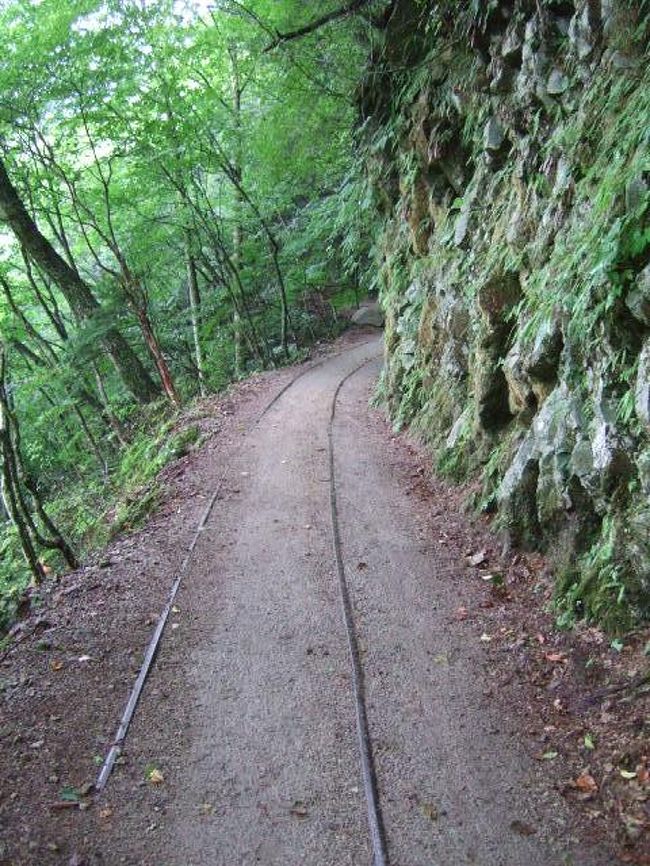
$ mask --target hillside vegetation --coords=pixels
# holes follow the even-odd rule
[[[547,551],[555,562],[560,619],[567,624],[586,615],[616,629],[646,618],[650,612],[650,228],[648,219],[650,170],[650,102],[648,4],[620,0],[562,2],[422,3],[404,0],[396,4],[380,58],[372,66],[361,96],[369,175],[381,228],[375,236],[379,287],[387,315],[387,367],[383,387],[397,425],[413,424],[433,447],[440,470],[455,478],[480,477],[483,486],[475,505],[497,515],[497,524],[515,544]]]

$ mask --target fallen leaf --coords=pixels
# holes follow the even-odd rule
[[[591,774],[587,772],[583,772],[580,776],[577,777],[574,783],[575,787],[584,792],[589,793],[595,793],[598,789],[597,783]]]
[[[558,752],[556,751],[549,751],[541,755],[542,760],[553,760],[558,757]]]
[[[544,656],[547,661],[554,663],[562,662],[566,662],[566,654],[559,652],[552,652],[550,653],[545,653]]]
[[[584,744],[585,748],[589,750],[594,750],[595,746],[593,738],[591,734],[587,733],[584,738]]]
[[[102,819],[106,819],[110,818],[113,814],[113,811],[111,807],[105,807],[99,811],[99,817]]]
[[[152,784],[161,784],[165,782],[164,776],[160,770],[155,768],[148,772],[147,777],[148,781]]]
[[[58,659],[53,659],[50,664],[51,669],[53,672],[57,672],[61,670],[64,666],[64,662]]]
[[[626,780],[631,780],[637,778],[637,773],[634,771],[630,771],[622,769],[619,771],[622,778]]]
[[[456,618],[461,621],[465,620],[468,615],[468,611],[466,607],[460,606],[455,612]]]

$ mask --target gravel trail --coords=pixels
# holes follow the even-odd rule
[[[417,503],[391,474],[390,435],[369,417],[368,398],[380,368],[381,340],[373,339],[327,360],[297,379],[246,437],[231,461],[224,490],[201,537],[177,600],[177,606],[126,748],[141,756],[150,737],[166,774],[154,805],[155,821],[138,834],[125,809],[122,847],[116,838],[108,862],[166,866],[370,866],[372,858],[358,747],[349,655],[332,540],[328,431],[333,399],[342,381],[332,428],[336,490],[344,564],[365,680],[366,704],[390,864],[394,866],[561,866],[569,863],[596,866],[609,862],[571,844],[562,800],[555,791],[537,789],[534,764],[508,729],[507,715],[493,699],[486,703],[482,649],[453,618],[459,604],[457,563],[430,543]],[[130,780],[128,768],[109,783],[114,799],[127,800]]]

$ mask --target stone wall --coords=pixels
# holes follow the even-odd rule
[[[387,366],[383,388],[397,425],[413,424],[433,447],[440,470],[460,478],[481,474],[480,508],[497,512],[497,524],[515,544],[546,549],[556,560],[560,600],[567,619],[587,614],[616,627],[650,614],[650,265],[649,197],[650,89],[647,4],[619,0],[459,3],[399,1],[372,62],[360,99],[370,181],[384,228],[376,240],[380,293],[386,316]]]

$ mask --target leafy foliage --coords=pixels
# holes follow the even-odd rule
[[[132,527],[155,496],[154,476],[179,446],[168,428],[178,403],[223,386],[252,370],[284,363],[311,341],[341,328],[338,310],[357,301],[360,287],[370,276],[371,205],[352,154],[355,87],[367,48],[368,23],[359,18],[335,20],[297,40],[268,49],[275,36],[311,22],[310,10],[299,0],[208,3],[170,0],[145,5],[127,0],[85,0],[72,4],[8,0],[0,6],[0,28],[8,36],[0,67],[0,158],[27,209],[50,244],[88,287],[98,304],[94,314],[80,318],[56,277],[21,248],[9,226],[0,225],[0,341],[8,349],[11,397],[22,434],[22,457],[70,538],[86,550],[106,539],[107,525]],[[116,329],[169,400],[139,408],[104,348]],[[12,526],[7,520],[0,535],[0,596],[11,601],[27,579]]]

